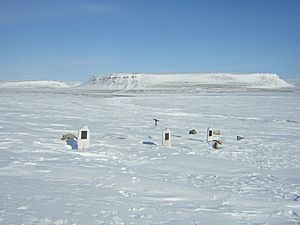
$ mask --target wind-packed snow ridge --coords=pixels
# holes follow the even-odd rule
[[[214,87],[221,88],[248,88],[271,89],[285,88],[292,87],[292,85],[288,83],[275,74],[263,73],[241,74],[219,73],[186,73],[154,74],[132,73],[115,73],[108,75],[94,76],[90,78],[86,86],[93,88],[116,90],[148,90],[158,89],[162,90],[186,88],[195,88],[199,87],[214,88]]]

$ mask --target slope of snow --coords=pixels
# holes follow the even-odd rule
[[[29,225],[196,225],[204,224],[225,225],[298,225],[300,221],[300,92],[259,92],[252,90],[237,92],[222,92],[214,91],[195,94],[180,92],[168,94],[152,93],[135,94],[119,97],[105,93],[96,95],[90,92],[79,94],[70,88],[60,92],[52,88],[46,92],[41,89],[25,89],[20,92],[13,89],[0,89],[0,225],[24,224]],[[71,150],[60,138],[65,133],[75,133],[84,124],[88,125],[91,132],[91,147],[84,151]],[[206,141],[206,130],[208,126],[221,130],[223,135],[217,138],[224,142],[222,149],[214,150]],[[161,147],[161,132],[167,126],[171,131],[172,148]],[[188,135],[189,129],[197,129],[197,135]],[[143,141],[156,142],[157,146],[143,144]],[[238,134],[246,138],[240,142],[236,140]],[[158,126],[154,126],[153,118],[160,119]]]
[[[85,85],[86,87],[102,89],[123,90],[129,90],[162,89],[169,90],[167,89],[190,88],[208,87],[233,88],[251,88],[270,89],[287,88],[293,86],[280,78],[277,74],[265,74],[261,73],[247,74],[232,74],[226,73],[212,74],[199,73],[191,74],[151,74],[117,73],[106,76],[95,76],[89,79],[89,82]]]
[[[77,82],[69,82],[71,83],[59,81],[43,80],[38,80],[34,81],[29,80],[31,81],[0,81],[0,88],[67,88],[77,86],[81,84]]]
[[[290,78],[286,80],[288,81],[287,82],[293,85],[294,85],[294,87],[298,90],[300,90],[300,78]]]

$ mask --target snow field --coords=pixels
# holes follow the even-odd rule
[[[117,95],[90,93],[75,95],[73,91],[67,92],[44,92],[26,90],[19,92],[1,90],[0,109],[1,113],[0,124],[0,224],[7,224],[139,224],[299,224],[299,205],[300,187],[299,169],[300,153],[299,149],[300,119],[299,93],[285,92],[206,92],[199,94],[161,94]],[[91,132],[91,148],[87,151],[73,151],[59,138],[65,133],[72,132],[76,134],[82,124],[87,124]],[[206,129],[210,124],[214,129],[220,129],[224,134],[219,138],[225,142],[223,148],[215,151],[205,142]],[[172,133],[172,147],[168,149],[161,146],[161,131],[168,126]],[[158,146],[142,145],[145,140],[156,142]],[[198,135],[188,135],[189,129],[197,129]],[[236,142],[236,135],[243,135],[245,140]],[[156,128],[154,125],[153,117],[160,120]]]

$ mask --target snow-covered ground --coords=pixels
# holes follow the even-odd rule
[[[0,225],[39,225],[68,224],[72,225],[153,224],[175,225],[238,224],[300,224],[300,93],[296,87],[282,90],[241,90],[232,88],[214,89],[193,87],[194,92],[187,88],[175,90],[141,91],[118,92],[98,90],[87,86],[80,88],[41,89],[36,87],[23,89],[0,88]],[[91,148],[85,151],[72,150],[59,138],[64,134],[70,132],[75,133],[84,124],[88,125],[91,132]],[[219,137],[224,143],[222,149],[214,150],[206,141],[206,130],[209,125],[221,131],[223,135]],[[167,127],[171,130],[172,148],[161,147],[161,131]],[[190,129],[197,129],[198,135],[188,135]],[[156,142],[157,146],[142,144],[143,141]],[[246,138],[240,142],[236,140],[238,134]],[[154,126],[153,118],[160,119],[158,126]]]

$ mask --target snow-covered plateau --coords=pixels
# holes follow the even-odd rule
[[[179,89],[184,90],[210,88],[250,88],[268,89],[281,88],[288,88],[293,86],[281,79],[278,75],[274,74],[261,73],[243,74],[213,73],[199,73],[177,74],[153,74],[131,73],[115,73],[110,75],[95,76],[89,79],[89,81],[86,86],[90,88],[102,89],[127,90],[160,90],[173,89],[177,90]]]
[[[52,85],[41,86],[31,83],[30,88],[18,84],[0,85],[0,225],[97,225],[205,225],[209,224],[224,225],[245,224],[252,225],[298,225],[300,221],[300,93],[298,85],[293,86],[273,74],[234,75],[230,74],[201,74],[178,75],[115,74],[108,76],[94,77],[81,86],[68,85],[64,87]],[[86,150],[73,150],[60,138],[67,133],[75,133],[84,124],[90,129],[91,147]],[[214,149],[205,141],[208,125],[222,133],[214,138],[223,141],[222,149]],[[171,148],[161,146],[162,131],[165,127],[171,129]],[[196,135],[189,134],[190,129],[196,129]],[[243,140],[237,141],[237,135],[244,136]],[[159,120],[158,125],[154,126],[154,118]],[[142,142],[158,144],[149,145]]]

